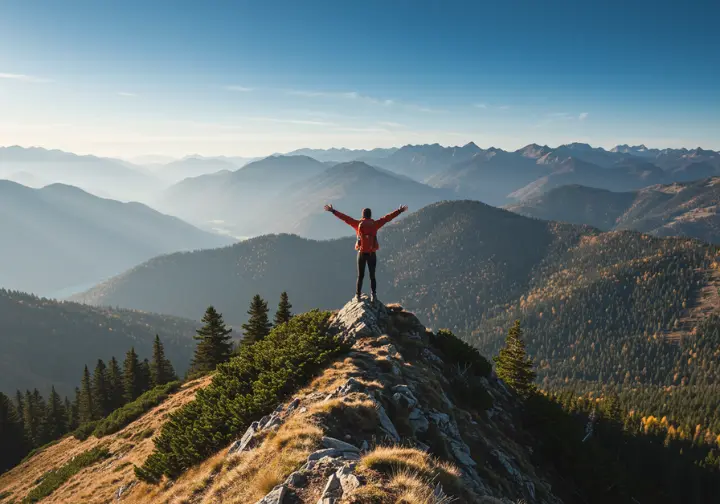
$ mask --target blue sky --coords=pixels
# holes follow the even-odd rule
[[[419,143],[463,144],[471,140],[484,147],[518,148],[530,142],[558,144],[577,140],[608,147],[618,143],[644,143],[650,146],[698,146],[720,149],[720,3],[716,2],[588,2],[504,2],[338,1],[135,1],[111,2],[68,0],[53,2],[0,1],[0,144],[38,145],[87,153],[130,157],[145,154],[263,155],[307,146],[363,148]]]

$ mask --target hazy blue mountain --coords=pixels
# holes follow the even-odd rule
[[[55,184],[39,189],[33,189],[8,181],[0,181],[0,233],[3,237],[3,245],[0,249],[0,262],[5,265],[0,271],[0,286],[45,295],[51,295],[109,277],[153,256],[170,252],[222,246],[231,243],[230,239],[202,231],[174,217],[164,215],[140,203],[124,203],[97,197],[73,186]]]
[[[0,147],[0,178],[9,178],[21,171],[24,175],[26,182],[31,177],[46,183],[62,183],[79,187],[96,195],[126,201],[147,201],[163,186],[162,182],[146,172],[141,168],[126,161],[92,156],[81,156],[67,152],[33,147],[29,148],[13,146],[9,147]]]
[[[332,162],[337,163],[361,160],[368,162],[379,159],[386,158],[399,149],[395,148],[378,148],[370,150],[358,149],[335,148],[325,149],[316,149],[304,148],[283,154],[286,156],[308,156],[322,162]]]
[[[472,142],[463,146],[445,147],[438,144],[426,145],[406,145],[385,158],[375,160],[371,163],[422,182],[426,181],[454,164],[461,163],[470,159],[483,151]]]

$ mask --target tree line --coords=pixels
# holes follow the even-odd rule
[[[172,364],[166,356],[160,337],[156,335],[151,359],[140,360],[134,346],[128,351],[122,364],[113,356],[107,364],[99,358],[92,373],[86,364],[83,370],[79,386],[75,390],[74,398],[61,397],[53,386],[47,399],[36,389],[23,392],[18,390],[13,398],[0,392],[0,446],[4,447],[0,455],[0,472],[9,469],[30,452],[94,422],[104,419],[112,412],[135,400],[147,391],[178,379]],[[214,370],[217,365],[227,361],[238,350],[232,342],[232,330],[226,326],[220,313],[210,306],[202,319],[203,325],[194,337],[197,343],[191,365],[186,378],[191,378]],[[273,327],[289,321],[292,316],[290,304],[287,293],[283,291],[274,319],[274,324],[270,323],[268,304],[258,294],[254,297],[248,312],[249,320],[242,326],[244,337],[241,345],[248,345],[264,339]]]

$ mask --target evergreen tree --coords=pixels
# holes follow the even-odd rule
[[[247,312],[249,316],[248,322],[242,325],[243,333],[243,344],[250,344],[263,339],[269,334],[271,327],[268,316],[269,311],[267,303],[257,293],[251,301],[250,308]]]
[[[192,362],[189,374],[213,371],[217,365],[228,360],[231,356],[232,350],[231,330],[226,327],[221,314],[217,312],[213,306],[208,307],[202,320],[204,325],[201,329],[197,330],[197,335],[193,337],[198,342]]]
[[[531,359],[527,355],[524,342],[522,337],[523,335],[519,319],[508,332],[505,343],[505,347],[500,350],[499,355],[493,358],[496,364],[496,374],[509,386],[522,396],[527,396],[535,390],[535,386],[534,381],[536,374],[533,369],[533,364]]]
[[[0,392],[0,448],[0,474],[12,467],[21,460],[28,448],[26,443],[21,416],[10,398]]]
[[[274,318],[274,325],[276,326],[280,325],[289,321],[292,316],[291,310],[292,306],[289,301],[287,292],[282,292],[279,304],[276,312]]]
[[[94,419],[102,419],[110,413],[110,402],[107,372],[106,367],[102,359],[99,359],[96,365],[93,376],[92,385],[92,394],[93,416]]]
[[[115,357],[112,357],[107,368],[107,382],[109,405],[110,412],[116,409],[119,408],[125,403],[124,398],[124,387],[123,374]]]
[[[24,400],[22,392],[18,389],[17,391],[16,389],[15,403],[14,407],[17,414],[18,419],[20,423],[23,427],[23,433],[24,431],[23,413],[24,411]]]
[[[84,368],[83,375],[81,381],[80,391],[78,405],[78,421],[79,425],[92,421],[94,417],[94,409],[91,378],[87,365]]]
[[[80,423],[79,419],[79,415],[81,398],[81,391],[79,387],[75,387],[75,395],[72,404],[69,416],[69,422],[70,426],[69,430],[74,430],[79,427]]]
[[[127,352],[123,368],[124,398],[126,402],[132,401],[143,393],[142,382],[143,379],[141,365],[138,359],[138,357],[133,347]]]
[[[64,404],[53,386],[47,402],[44,421],[43,438],[43,444],[59,438],[66,432],[67,424],[67,418]]]
[[[150,363],[146,357],[140,364],[139,371],[140,381],[140,385],[141,393],[148,391],[151,387],[151,376]]]
[[[157,334],[153,346],[153,353],[152,360],[150,364],[151,382],[151,387],[155,387],[178,379],[171,363],[165,356],[164,352],[164,348]]]
[[[75,429],[76,427],[74,423],[73,413],[73,405],[67,395],[64,400],[64,406],[66,417],[65,432],[69,432]]]
[[[42,445],[42,429],[44,421],[45,407],[44,401],[38,390],[34,389],[32,393],[26,390],[23,406],[23,421],[26,438],[30,446],[34,447]]]

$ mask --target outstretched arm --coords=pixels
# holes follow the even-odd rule
[[[356,229],[359,225],[359,221],[348,216],[334,209],[332,205],[329,204],[324,206],[325,210],[330,212],[338,218],[343,221],[347,224]]]
[[[376,223],[378,229],[380,228],[404,212],[408,209],[407,205],[402,205],[396,210],[392,212],[377,220]]]

